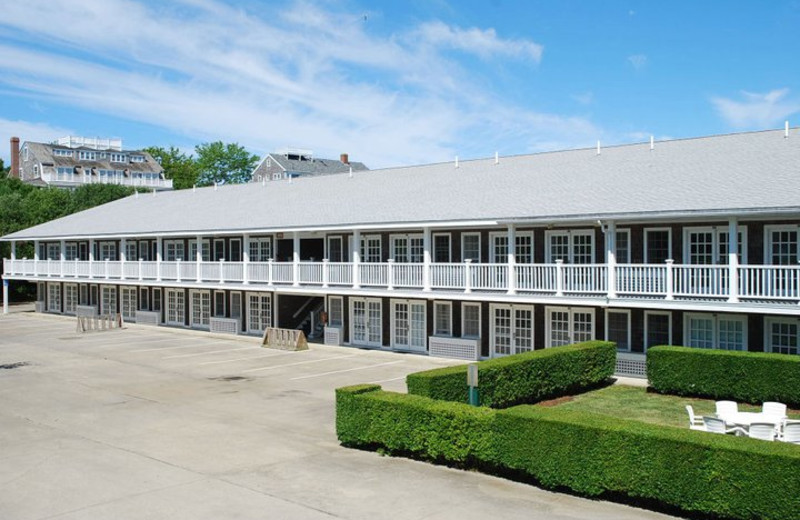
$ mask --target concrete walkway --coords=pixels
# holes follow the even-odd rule
[[[616,504],[592,501],[546,491],[494,477],[339,447],[334,430],[334,388],[349,384],[378,381],[388,389],[403,390],[405,374],[451,363],[421,356],[313,345],[309,352],[289,353],[262,350],[253,338],[224,338],[196,332],[132,326],[125,330],[76,334],[74,319],[17,312],[0,318],[0,398],[0,518],[11,520],[46,519],[302,519],[342,518],[371,520],[384,518],[399,519],[655,519],[667,516]]]

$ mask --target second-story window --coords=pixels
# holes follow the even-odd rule
[[[96,152],[92,151],[88,151],[82,150],[80,151],[79,152],[79,160],[83,160],[94,161],[96,158]]]
[[[110,161],[113,162],[123,163],[127,162],[127,157],[125,154],[117,153],[111,153],[110,156]]]
[[[557,260],[561,260],[566,263],[577,264],[588,264],[593,263],[593,250],[594,234],[592,230],[570,230],[566,231],[546,231],[547,240],[546,263],[553,263]]]
[[[248,246],[249,248],[249,262],[268,262],[272,257],[272,243],[270,237],[266,237],[262,238],[250,238]]]
[[[422,235],[391,235],[391,256],[396,262],[403,263],[422,263],[424,248]]]
[[[53,155],[57,157],[71,157],[73,156],[73,152],[72,150],[64,149],[54,149],[53,151]]]

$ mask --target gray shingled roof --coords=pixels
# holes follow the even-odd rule
[[[315,158],[312,160],[291,159],[279,153],[272,153],[268,155],[274,160],[287,172],[301,172],[306,175],[320,175],[349,172],[349,170],[352,166],[353,171],[361,171],[369,169],[363,163],[354,161],[348,163],[344,163],[336,159],[327,159]]]
[[[54,144],[31,142],[24,143],[37,158],[39,162],[52,163],[54,167],[62,167],[83,166],[87,168],[126,170],[132,173],[162,173],[163,169],[160,165],[149,153],[138,150],[125,150],[121,151],[109,150],[97,150],[85,147],[71,148]],[[53,149],[67,149],[77,152],[82,150],[95,152],[99,155],[97,160],[93,161],[80,160],[74,157],[62,157],[53,155]],[[129,155],[141,155],[145,157],[145,161],[136,163],[128,162],[123,163],[111,162],[109,157],[100,160],[99,154],[104,152],[108,154],[115,153],[123,153]]]
[[[758,213],[800,215],[800,132],[794,128],[787,140],[779,130],[657,142],[651,152],[649,143],[607,147],[598,156],[593,148],[507,157],[462,161],[457,169],[452,162],[419,166],[321,176],[269,183],[261,188],[250,184],[168,192],[130,197],[5,236],[16,239],[157,234],[169,233],[191,235],[209,232],[282,231],[330,227],[447,225],[452,223],[524,221],[557,222],[571,219],[622,218],[637,219]]]

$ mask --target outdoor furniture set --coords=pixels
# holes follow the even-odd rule
[[[770,441],[778,440],[800,445],[800,420],[789,420],[787,414],[787,407],[784,403],[772,402],[763,403],[762,412],[739,412],[737,403],[733,401],[716,401],[716,416],[695,416],[692,405],[685,405],[689,416],[689,429],[721,434],[732,433],[736,435]]]

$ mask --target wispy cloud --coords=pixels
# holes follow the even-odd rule
[[[627,60],[636,70],[640,70],[644,68],[648,62],[648,57],[644,54],[636,54],[634,55],[628,56]]]
[[[742,128],[755,127],[762,128],[774,126],[790,116],[800,111],[800,100],[797,96],[791,97],[789,88],[771,90],[766,93],[754,93],[742,91],[739,100],[722,97],[711,97],[712,104],[721,117],[730,125],[736,128]]]
[[[345,151],[372,167],[423,162],[494,151],[517,152],[541,148],[541,143],[556,142],[571,146],[592,142],[602,132],[586,119],[532,111],[510,104],[499,94],[471,80],[474,72],[443,51],[453,48],[485,58],[540,61],[542,46],[530,40],[504,39],[492,29],[463,29],[436,22],[423,23],[402,34],[374,35],[362,13],[338,11],[328,5],[301,1],[267,15],[235,8],[216,0],[186,0],[175,3],[146,3],[133,0],[31,0],[5,5],[0,30],[16,37],[0,39],[0,85],[41,102],[49,102],[163,127],[191,139],[238,141],[259,154],[287,144],[314,148],[317,154],[333,156]],[[37,46],[15,44],[26,37],[37,39]],[[114,31],[96,30],[113,21]]]
[[[589,105],[593,103],[594,97],[593,93],[591,91],[572,95],[571,97],[577,102],[583,105]]]

